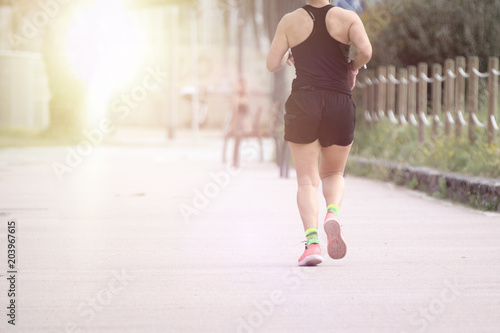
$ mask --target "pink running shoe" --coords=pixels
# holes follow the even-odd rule
[[[320,264],[323,260],[321,256],[321,249],[319,244],[313,243],[308,246],[307,248],[307,244],[305,250],[302,256],[299,258],[298,263],[299,266],[314,266]]]
[[[333,213],[327,213],[324,224],[324,229],[327,235],[328,243],[327,247],[329,256],[334,259],[342,259],[346,254],[346,246],[341,229],[338,217]]]

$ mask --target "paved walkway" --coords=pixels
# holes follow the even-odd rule
[[[334,261],[326,257],[322,266],[298,269],[295,262],[303,250],[303,232],[295,205],[295,179],[278,179],[278,169],[270,162],[257,163],[255,149],[249,144],[243,150],[245,165],[237,171],[220,164],[221,141],[210,136],[194,146],[185,140],[172,144],[126,145],[93,147],[81,160],[66,148],[0,150],[0,268],[0,303],[4,313],[9,302],[7,272],[7,221],[17,220],[16,326],[8,325],[6,314],[0,316],[0,332],[287,332],[497,332],[500,325],[500,215],[483,213],[431,199],[407,190],[370,180],[348,177],[344,204],[341,212],[348,249],[346,259]],[[52,168],[55,162],[60,163],[57,173]],[[327,240],[322,232],[323,249]],[[266,150],[269,160],[273,151]]]

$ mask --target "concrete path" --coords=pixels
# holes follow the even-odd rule
[[[346,259],[334,262],[325,253],[323,265],[311,268],[297,268],[297,260],[303,250],[303,232],[295,203],[296,179],[278,179],[278,169],[270,162],[257,163],[256,152],[251,143],[243,148],[245,164],[239,171],[220,164],[221,140],[209,137],[194,145],[185,140],[172,144],[153,143],[143,146],[93,146],[81,160],[65,147],[0,150],[0,276],[1,332],[287,332],[499,332],[500,325],[500,215],[484,213],[449,204],[379,182],[349,177],[341,214],[348,248]],[[7,296],[10,285],[7,263],[7,223],[16,219],[16,255],[15,298]],[[7,307],[15,299],[15,327],[8,324]],[[321,229],[321,241],[325,250],[326,238]]]

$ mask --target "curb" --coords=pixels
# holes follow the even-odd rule
[[[461,175],[449,172],[442,172],[438,170],[426,167],[416,167],[385,161],[352,156],[348,160],[348,173],[359,176],[379,179],[424,192],[440,199],[447,199],[464,204],[468,205],[475,208],[488,211],[496,211],[500,212],[500,179],[494,179]]]

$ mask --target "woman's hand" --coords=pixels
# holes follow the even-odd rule
[[[359,72],[359,70],[353,70],[354,60],[352,60],[349,62],[348,69],[348,80],[351,90],[351,91],[355,88],[356,82],[356,78]]]
[[[356,79],[357,75],[353,75],[353,74],[350,70],[348,74],[348,79],[349,85],[351,89],[351,91],[355,88],[356,84]]]

